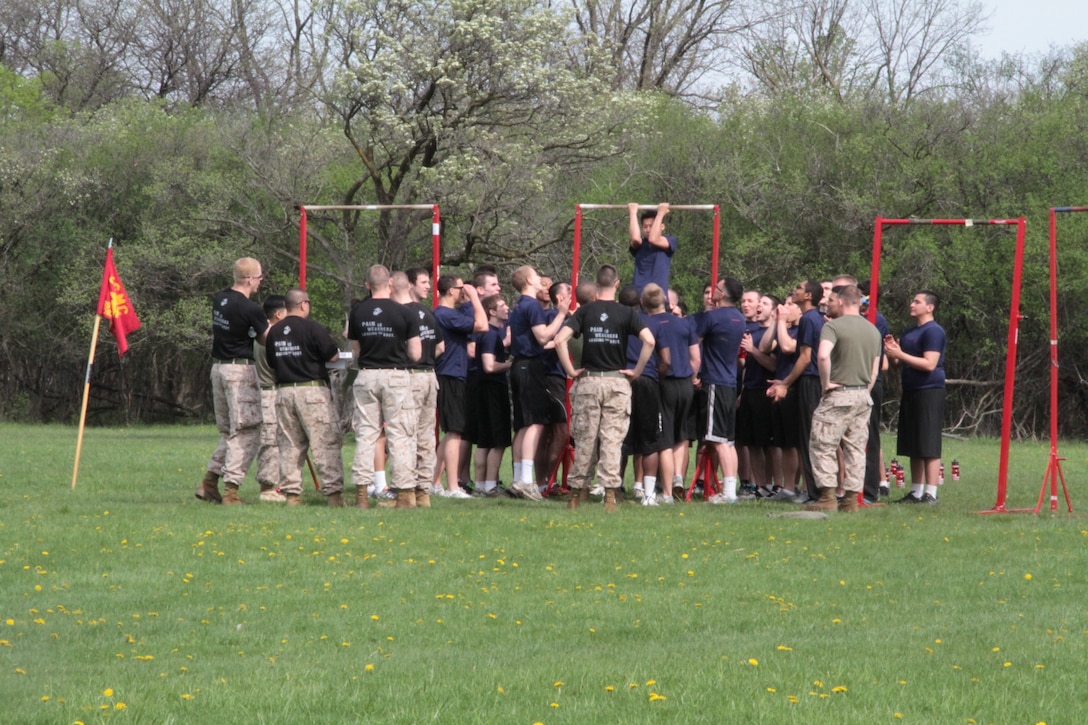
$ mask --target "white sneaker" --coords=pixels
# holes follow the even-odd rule
[[[515,483],[511,485],[511,490],[517,495],[522,498],[533,501],[542,501],[543,499],[535,483]]]
[[[445,490],[440,485],[436,485],[431,487],[431,495],[441,497],[445,496]]]
[[[712,504],[732,504],[737,503],[738,499],[735,497],[728,497],[722,492],[711,497],[708,502]]]
[[[376,491],[371,492],[370,496],[380,501],[383,500],[387,501],[396,500],[396,494],[390,489],[387,487]]]
[[[263,502],[283,503],[287,500],[286,496],[275,489],[271,489],[260,492],[259,496],[259,500]]]
[[[796,497],[795,493],[785,488],[781,488],[772,496],[768,500],[776,502],[782,502],[793,503]]]
[[[604,489],[602,485],[599,484],[592,487],[589,492],[591,496],[598,497],[604,497]]]
[[[644,498],[644,492],[643,487],[641,483],[635,485],[633,491],[635,498]]]
[[[463,489],[459,488],[454,490],[446,492],[446,497],[454,499],[469,499],[472,497]]]
[[[662,495],[658,498],[660,503],[666,505],[671,505],[675,502],[673,496],[667,495]]]
[[[651,495],[642,497],[642,506],[657,506],[658,504],[655,496],[651,494]]]

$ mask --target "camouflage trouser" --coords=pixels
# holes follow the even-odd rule
[[[363,490],[374,481],[374,450],[384,422],[389,457],[391,479],[390,487],[396,489],[415,489],[417,478],[413,470],[415,462],[415,430],[417,415],[411,391],[411,374],[406,370],[373,369],[359,371],[353,386],[355,405],[354,423],[356,448],[352,466],[352,483]]]
[[[281,488],[283,493],[302,494],[302,470],[308,450],[321,485],[322,494],[329,495],[343,490],[344,473],[341,452],[341,438],[331,394],[327,387],[280,387],[277,392],[276,410],[277,414]]]
[[[329,370],[330,380],[330,389],[332,394],[333,404],[338,417],[338,424],[342,436],[353,430],[353,418],[355,407],[352,390],[352,386],[355,370],[334,368]]]
[[[597,482],[606,488],[619,488],[622,482],[620,473],[621,449],[630,421],[631,385],[625,377],[595,376],[587,374],[576,381],[571,390],[571,434],[575,443],[575,456],[571,474],[568,481],[572,488],[579,489],[587,487],[592,476],[595,453],[597,454]]]
[[[262,417],[260,392],[255,365],[217,364],[211,367],[211,382],[216,423],[220,436],[218,445],[207,466],[208,471],[221,476],[224,482],[240,486],[243,482],[259,446]]]
[[[261,389],[262,423],[260,433],[260,441],[256,457],[257,465],[256,480],[263,487],[280,485],[280,460],[278,448],[278,432],[276,403],[277,397],[275,389]]]
[[[432,369],[424,372],[411,372],[411,390],[417,417],[415,421],[415,460],[414,469],[417,487],[431,488],[436,462],[436,415],[438,400],[438,386],[436,376]]]
[[[866,449],[869,431],[869,419],[872,402],[867,390],[836,388],[824,394],[813,416],[810,440],[810,456],[818,488],[837,488],[839,466],[837,455],[841,443],[844,465],[844,490],[850,492],[862,491],[866,462]]]

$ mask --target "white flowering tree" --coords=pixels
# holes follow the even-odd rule
[[[555,217],[571,211],[561,201],[582,165],[619,153],[647,105],[642,99],[612,91],[606,81],[587,72],[579,61],[590,50],[571,29],[569,18],[533,0],[350,0],[325,9],[324,21],[334,68],[326,100],[338,119],[359,160],[359,174],[346,185],[340,203],[407,204],[442,200],[446,263],[515,262],[542,253],[559,239]],[[337,220],[340,230],[372,224],[374,256],[394,265],[417,263],[426,257],[410,243],[414,228],[417,240],[426,237],[417,217],[387,211],[376,218],[344,215]]]

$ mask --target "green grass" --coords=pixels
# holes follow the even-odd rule
[[[789,507],[751,502],[733,506],[624,507],[612,516],[593,505],[571,513],[555,502],[437,500],[431,510],[331,510],[310,490],[307,507],[290,510],[277,506],[211,507],[191,497],[216,438],[211,427],[88,430],[78,488],[69,490],[76,435],[72,428],[0,425],[0,685],[4,723],[343,723],[347,722],[536,723],[1058,723],[1079,721],[1088,635],[1083,614],[1088,523],[1080,514],[979,516],[995,502],[998,447],[994,441],[946,442],[946,460],[960,459],[964,480],[944,486],[939,507],[888,506],[821,521],[768,518]],[[1008,506],[1034,506],[1048,458],[1045,443],[1013,446]],[[1087,447],[1062,443],[1070,484],[1084,479]],[[252,481],[242,491],[255,501]]]

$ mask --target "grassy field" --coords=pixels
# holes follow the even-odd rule
[[[981,516],[995,502],[998,447],[995,441],[946,442],[946,462],[958,457],[964,478],[945,484],[937,507],[887,506],[821,521],[769,518],[793,507],[755,502],[723,507],[692,504],[653,508],[629,505],[608,516],[597,505],[570,512],[557,502],[437,500],[432,510],[328,510],[311,490],[307,507],[211,507],[191,497],[216,438],[209,426],[88,430],[78,488],[70,490],[75,429],[0,425],[0,721],[6,723],[595,723],[1079,723],[1088,640],[1085,503],[1082,491],[1088,447],[1063,443],[1075,513]],[[1034,506],[1047,461],[1046,444],[1019,444],[1013,447],[1008,506]],[[255,485],[248,483],[242,495],[255,501]]]

